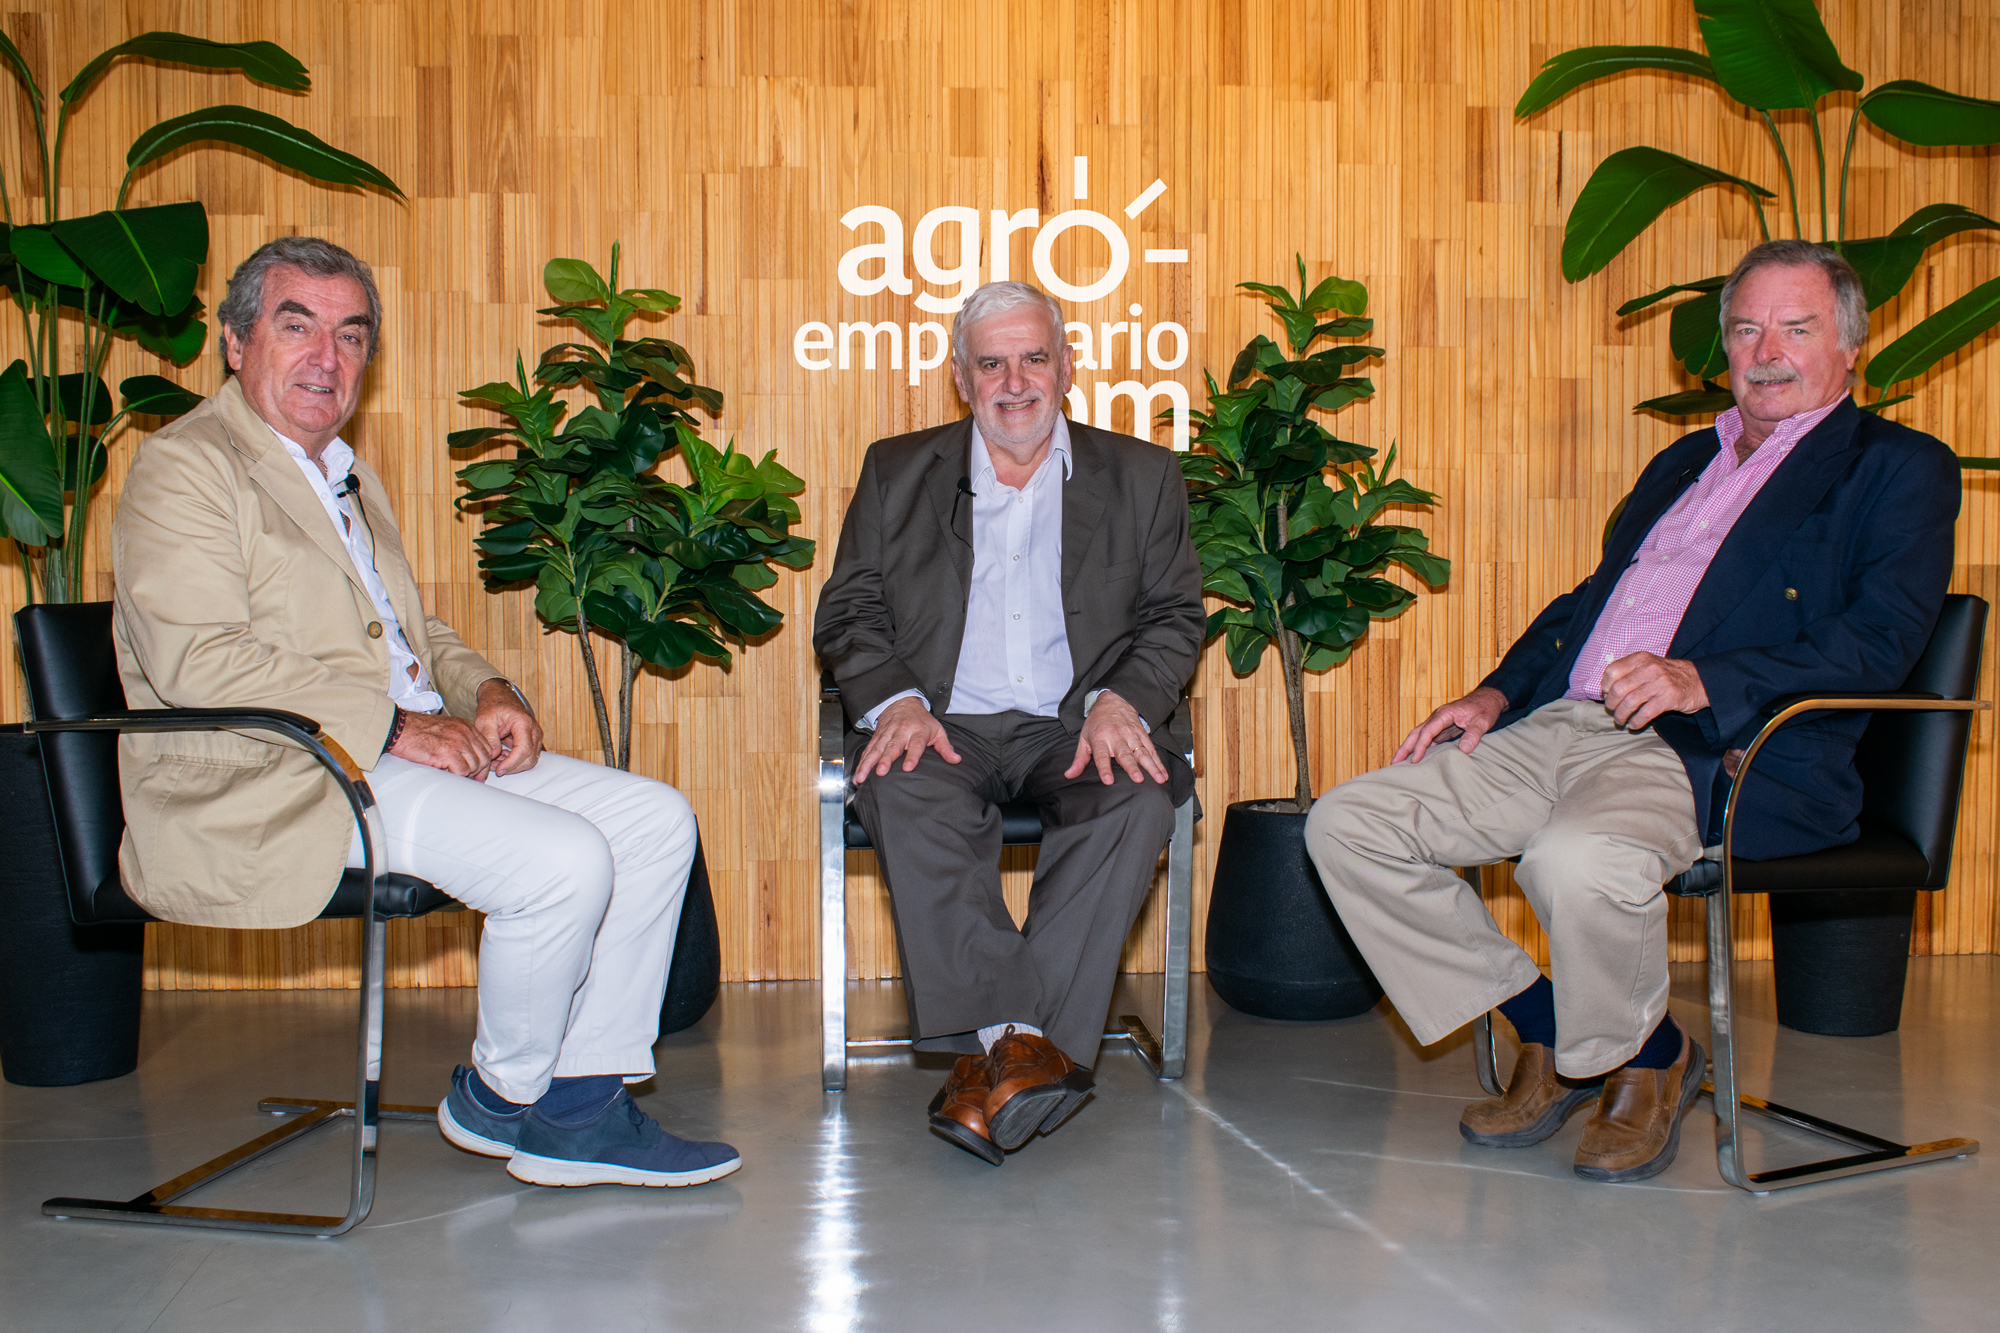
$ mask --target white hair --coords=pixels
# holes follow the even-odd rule
[[[985,283],[969,295],[954,319],[951,334],[953,360],[962,368],[969,363],[969,338],[972,327],[985,319],[1025,306],[1035,306],[1049,316],[1055,341],[1060,344],[1064,338],[1066,323],[1064,311],[1054,299],[1032,284],[1009,280]]]

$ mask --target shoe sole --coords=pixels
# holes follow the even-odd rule
[[[701,1184],[729,1175],[742,1167],[740,1156],[712,1166],[684,1172],[651,1171],[615,1163],[593,1162],[543,1157],[516,1150],[508,1166],[509,1175],[526,1182],[548,1186],[584,1186],[604,1184],[675,1188]]]
[[[960,1122],[941,1115],[934,1114],[929,1117],[930,1128],[941,1137],[994,1166],[1004,1164],[1005,1152],[996,1144],[973,1131]]]
[[[992,1141],[1004,1151],[1016,1151],[1037,1133],[1053,1131],[1076,1110],[1092,1089],[1092,1079],[1088,1071],[1076,1069],[1057,1082],[1017,1092],[996,1111],[988,1110],[988,1130]]]
[[[455,1146],[476,1154],[500,1158],[512,1158],[516,1151],[514,1146],[479,1134],[463,1126],[451,1113],[448,1098],[438,1106],[438,1126],[444,1138]]]
[[[1475,1131],[1461,1121],[1458,1129],[1465,1140],[1475,1145],[1502,1148],[1526,1147],[1543,1142],[1560,1130],[1568,1118],[1582,1105],[1601,1094],[1603,1086],[1599,1084],[1573,1090],[1546,1109],[1542,1116],[1526,1128],[1506,1133],[1492,1134]]]
[[[1683,1079],[1678,1108],[1671,1121],[1666,1143],[1660,1153],[1644,1162],[1632,1167],[1615,1170],[1578,1165],[1573,1169],[1579,1177],[1601,1183],[1629,1183],[1648,1179],[1665,1171],[1673,1162],[1677,1154],[1682,1118],[1699,1095],[1706,1070],[1706,1052],[1690,1038],[1688,1067]]]

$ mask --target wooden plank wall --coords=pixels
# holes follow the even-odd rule
[[[385,343],[351,436],[390,484],[430,603],[540,701],[554,749],[590,755],[595,743],[573,639],[543,634],[522,594],[490,595],[477,582],[444,434],[488,419],[454,399],[560,336],[534,314],[544,260],[625,250],[624,278],[688,298],[659,328],[688,345],[729,404],[709,433],[779,457],[805,478],[806,532],[828,542],[816,566],[772,591],[789,623],[733,664],[645,678],[639,690],[636,766],[686,789],[702,818],[732,980],[815,975],[811,608],[863,448],[872,439],[961,412],[941,369],[804,369],[792,349],[802,323],[947,320],[894,293],[850,296],[836,278],[842,253],[882,232],[840,223],[861,204],[893,209],[905,229],[944,205],[979,209],[981,277],[992,271],[990,210],[1095,210],[1128,240],[1125,279],[1072,315],[1087,324],[1178,322],[1191,352],[1174,372],[1121,369],[1079,372],[1093,415],[1095,386],[1129,378],[1199,384],[1270,320],[1233,283],[1285,278],[1293,258],[1367,282],[1385,358],[1377,398],[1343,417],[1343,433],[1400,449],[1405,473],[1444,497],[1425,525],[1456,566],[1452,583],[1309,688],[1317,785],[1379,764],[1403,730],[1478,679],[1542,604],[1589,569],[1603,515],[1677,427],[1629,412],[1632,401],[1684,385],[1665,357],[1665,316],[1615,317],[1618,302],[1666,283],[1725,270],[1756,235],[1747,206],[1707,190],[1594,281],[1568,287],[1559,276],[1560,221],[1591,167],[1618,146],[1652,142],[1777,186],[1779,173],[1760,127],[1703,86],[1640,74],[1581,92],[1525,124],[1510,107],[1548,54],[1587,42],[1699,45],[1690,7],[1679,0],[1027,0],[997,9],[930,0],[833,5],[805,0],[380,2],[10,0],[5,26],[54,88],[102,46],[154,27],[281,43],[311,66],[316,89],[302,98],[201,71],[116,67],[78,113],[62,184],[69,214],[111,205],[126,145],[143,126],[201,104],[236,101],[278,112],[387,168],[409,201],[314,187],[231,150],[186,150],[139,180],[134,204],[202,198],[214,225],[205,300],[251,247],[283,230],[331,236],[374,263],[388,311]],[[1871,82],[1912,77],[2000,97],[2000,0],[1908,5],[1831,0],[1823,8],[1841,51]],[[1274,662],[1242,681],[1212,652],[1196,678],[1206,821],[1197,841],[1198,913],[1225,804],[1289,790],[1283,699]],[[154,928],[149,977],[160,987],[326,986],[352,982],[353,941],[335,927],[262,935]],[[1882,234],[1921,203],[1943,200],[2000,213],[2000,175],[1979,152],[1909,150],[1864,128],[1856,154],[1855,234]],[[1952,887],[1922,909],[1919,952],[1990,952],[1994,938],[1996,756],[1991,716],[1981,719]],[[1997,349],[1984,342],[1897,412],[1971,453],[1994,454]],[[1878,314],[1876,344],[2000,268],[1994,241],[1972,233],[1935,248],[1911,294]],[[396,929],[400,984],[466,984],[477,921],[447,916]],[[1994,479],[1969,481],[1955,586],[1994,596],[2000,544]],[[870,858],[852,860],[853,975],[894,975],[894,941]],[[1064,280],[1084,286],[1107,270],[1110,243],[1076,227],[1051,252]],[[1502,873],[1489,889],[1504,924],[1536,948],[1540,935]],[[1157,903],[1135,934],[1128,967],[1158,968]],[[21,208],[20,136],[0,135],[0,165]],[[1676,910],[1675,956],[1700,955],[1698,919]],[[0,665],[0,707],[19,716],[19,680],[11,654]],[[1032,227],[1005,249],[1017,277],[1032,269]],[[1738,928],[1747,953],[1769,948],[1764,925],[1748,912]],[[1795,166],[1812,159],[1801,120],[1785,123]],[[212,352],[183,375],[205,391],[219,378]],[[0,601],[20,598],[12,553],[0,567]],[[959,236],[945,225],[930,247],[949,265]],[[1020,898],[1029,862],[1009,852],[1009,887]],[[116,450],[107,489],[115,494],[135,444]],[[158,369],[127,347],[113,375]],[[1158,179],[1166,189],[1129,220],[1123,210]],[[1144,263],[1143,249],[1186,250],[1185,263]],[[18,354],[19,328],[0,323],[6,356]]]

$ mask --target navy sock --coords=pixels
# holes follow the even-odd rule
[[[1681,1053],[1683,1031],[1666,1015],[1661,1020],[1635,1057],[1627,1063],[1626,1067],[1640,1069],[1664,1069],[1670,1067]]]
[[[1556,1023],[1552,986],[1547,976],[1538,976],[1536,981],[1523,991],[1499,1004],[1498,1008],[1512,1025],[1522,1043],[1554,1047],[1556,1043]]]
[[[623,1085],[622,1077],[614,1074],[588,1076],[558,1077],[553,1080],[549,1089],[534,1106],[546,1119],[565,1124],[579,1124],[591,1118],[605,1106]]]
[[[518,1113],[525,1109],[524,1105],[507,1100],[484,1081],[483,1076],[474,1068],[468,1081],[468,1090],[476,1102],[490,1112],[502,1115]]]

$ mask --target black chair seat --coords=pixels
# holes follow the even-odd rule
[[[1760,861],[1738,858],[1735,868],[1735,892],[1739,894],[1845,890],[1901,890],[1930,888],[1931,871],[1927,859],[1914,843],[1897,833],[1863,823],[1857,841],[1811,853]],[[1668,892],[1681,896],[1707,896],[1721,891],[1723,879],[1721,863],[1703,860],[1667,884]]]
[[[415,918],[437,911],[462,910],[462,905],[423,879],[391,872],[384,877],[377,890],[376,915],[384,919]],[[90,901],[91,920],[84,924],[141,923],[159,920],[131,899],[114,876],[99,886]],[[366,879],[359,869],[346,869],[332,898],[317,916],[320,920],[357,919],[363,915]]]
[[[1000,805],[1003,846],[1037,845],[1042,841],[1043,825],[1038,806],[1030,802],[1007,802]],[[847,850],[870,850],[874,845],[850,805],[845,812],[844,843]]]

